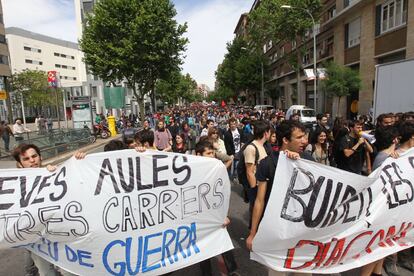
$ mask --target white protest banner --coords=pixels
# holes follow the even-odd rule
[[[413,204],[414,188],[414,149],[397,159],[388,158],[383,165],[368,177],[358,175],[304,160],[293,161],[286,158],[285,154],[280,154],[272,190],[266,210],[254,240],[251,258],[274,270],[316,273],[338,273],[367,264],[414,245],[413,223],[414,219]]]
[[[137,153],[133,149],[89,155],[83,160],[70,159],[51,173],[44,169],[16,169],[0,171],[0,248],[23,247],[70,272],[81,275],[158,275],[182,268],[220,254],[233,248],[231,240],[226,230],[222,226],[228,211],[230,194],[230,182],[224,165],[216,159],[169,153],[149,151],[145,153]]]

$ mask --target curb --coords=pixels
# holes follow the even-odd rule
[[[117,136],[110,137],[107,139],[100,139],[98,140],[94,143],[78,149],[79,150],[71,151],[67,152],[59,156],[44,160],[43,160],[42,164],[43,166],[52,165],[57,165],[64,162],[72,157],[74,153],[80,150],[87,153],[113,140],[121,139],[122,135],[120,134],[115,135]]]

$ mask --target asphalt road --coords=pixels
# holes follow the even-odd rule
[[[229,214],[231,221],[228,230],[232,238],[235,249],[233,251],[239,268],[237,272],[241,275],[246,276],[263,276],[267,275],[267,271],[265,267],[255,262],[250,260],[248,252],[245,246],[245,239],[248,234],[248,205],[244,203],[240,195],[241,195],[242,186],[238,184],[232,184],[232,190]],[[0,276],[24,276],[23,263],[23,250],[19,249],[11,249],[9,250],[0,250]],[[196,264],[171,274],[171,276],[197,276],[202,274],[198,264]],[[218,259],[214,258],[212,263],[215,276],[219,276],[220,274],[217,268],[218,266]],[[405,270],[401,270],[400,276],[414,276],[414,274]],[[355,270],[347,273],[343,273],[342,276],[357,276],[358,274]],[[88,153],[103,152],[103,146],[102,146]]]

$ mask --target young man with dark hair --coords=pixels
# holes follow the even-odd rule
[[[215,150],[213,144],[207,139],[201,139],[195,146],[195,153],[197,156],[212,157],[214,158],[215,156]]]
[[[250,209],[252,210],[255,201],[257,190],[256,171],[257,165],[268,155],[264,146],[265,142],[269,139],[270,133],[270,125],[266,122],[261,120],[255,122],[254,125],[253,135],[254,139],[245,149],[243,152],[245,165],[246,169],[247,183],[242,183],[244,187],[247,187],[247,193],[250,205]]]
[[[363,166],[365,160],[373,150],[372,146],[361,136],[362,128],[362,124],[357,121],[349,122],[349,133],[342,137],[339,141],[338,146],[339,154],[337,162],[338,168],[351,172],[358,174],[362,174]]]
[[[258,190],[253,209],[252,222],[249,236],[246,241],[246,245],[249,250],[252,250],[252,246],[253,240],[257,232],[260,221],[267,205],[272,188],[279,155],[280,152],[285,152],[290,159],[297,159],[301,157],[310,160],[314,159],[308,154],[304,152],[307,142],[305,127],[299,122],[289,120],[291,121],[285,121],[280,124],[278,128],[277,137],[280,151],[278,152],[273,152],[259,163],[256,174]],[[269,269],[269,275],[284,275],[283,273]]]
[[[212,128],[214,127],[214,121],[210,119],[209,118],[206,122],[206,127],[202,129],[202,131],[200,135],[200,137],[206,136],[208,135],[208,131]]]
[[[395,114],[391,113],[385,113],[380,115],[379,115],[377,119],[377,123],[376,126],[377,128],[380,127],[390,126],[395,124]]]
[[[117,140],[113,140],[109,142],[104,146],[104,152],[115,151],[127,149],[129,149],[128,145],[125,143],[121,141]]]
[[[36,145],[32,144],[21,144],[13,151],[12,155],[16,161],[18,168],[42,168],[42,159],[40,149]],[[59,275],[53,264],[36,255],[31,253],[30,251],[26,251],[25,262],[25,267],[26,275],[36,275],[36,266],[40,276],[55,276]],[[77,152],[73,155],[77,159],[83,159],[86,154],[82,152]],[[62,269],[59,269],[61,274],[64,276],[73,276],[75,275]],[[56,167],[51,165],[47,165],[47,170],[51,172],[55,171]]]
[[[239,158],[239,154],[240,150],[243,145],[242,143],[243,139],[243,132],[239,129],[237,127],[237,120],[234,118],[230,118],[228,124],[229,122],[229,129],[224,132],[224,142],[227,154],[227,155],[234,156],[234,158],[232,168],[230,172],[230,176],[234,179],[236,176],[236,171],[237,165]]]
[[[154,145],[154,133],[150,130],[144,130],[138,133],[140,134],[136,137],[140,140],[138,140],[140,146],[144,147],[147,149],[157,149]]]

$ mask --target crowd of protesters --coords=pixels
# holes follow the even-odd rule
[[[349,121],[339,117],[334,119],[328,113],[318,114],[316,124],[305,126],[300,123],[300,114],[294,114],[287,120],[282,110],[268,110],[260,112],[249,109],[233,107],[208,107],[198,106],[186,109],[176,109],[147,116],[141,126],[137,127],[133,122],[136,118],[124,118],[123,141],[111,141],[105,147],[104,151],[109,151],[135,148],[141,151],[147,150],[171,152],[216,158],[223,162],[234,185],[242,184],[244,201],[249,204],[250,216],[246,246],[251,251],[253,240],[268,202],[274,179],[279,153],[283,152],[291,159],[305,158],[326,166],[330,166],[361,175],[368,175],[379,166],[386,158],[397,158],[405,151],[414,147],[414,112],[400,114],[383,114],[378,117],[375,124],[363,115],[357,120]],[[381,275],[383,266],[388,275],[398,275],[398,266],[414,272],[413,260],[410,249],[398,254],[365,266],[360,271],[360,276]],[[222,255],[229,275],[241,275],[232,252]],[[203,275],[211,275],[211,263],[208,261],[200,263]],[[285,273],[269,270],[269,275],[286,275]],[[17,161],[21,162],[21,153],[15,155]],[[226,219],[223,225],[228,225],[230,221]]]

